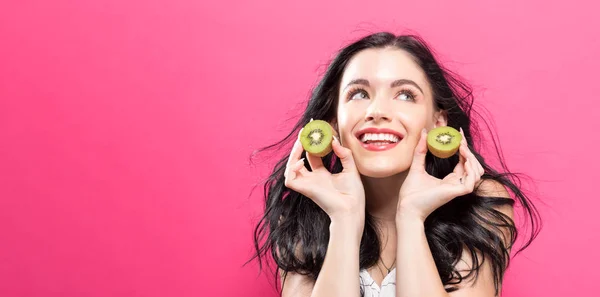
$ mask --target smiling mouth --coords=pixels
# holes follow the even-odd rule
[[[358,140],[360,141],[363,148],[369,151],[379,152],[388,150],[393,148],[402,140],[402,136],[390,133],[365,133],[358,136]]]
[[[371,145],[384,145],[395,144],[402,140],[400,136],[389,133],[365,133],[361,135],[357,138],[362,142],[360,143]]]

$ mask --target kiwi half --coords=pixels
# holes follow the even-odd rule
[[[325,121],[321,120],[312,120],[307,124],[305,125],[301,133],[300,138],[301,143],[305,151],[315,156],[324,157],[332,151],[333,129],[329,123]]]
[[[443,126],[441,127],[435,128],[430,131],[427,136],[427,143],[429,151],[435,156],[439,158],[448,158],[454,155],[459,149],[462,139],[462,134],[454,128],[447,126]]]

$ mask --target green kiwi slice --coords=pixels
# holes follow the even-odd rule
[[[439,158],[448,158],[454,155],[459,149],[462,139],[462,134],[454,128],[447,126],[443,126],[441,127],[435,128],[430,131],[427,136],[427,143],[429,151],[435,156]]]
[[[321,120],[312,120],[305,125],[301,133],[300,138],[301,143],[305,151],[315,156],[324,157],[332,151],[333,129],[329,123],[325,121]]]

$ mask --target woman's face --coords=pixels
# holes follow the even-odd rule
[[[431,129],[438,126],[446,126],[446,118],[435,111],[430,87],[425,74],[408,53],[400,49],[368,49],[360,52],[353,57],[347,66],[340,83],[337,114],[337,122],[341,143],[352,151],[359,172],[363,175],[371,177],[387,177],[407,170],[411,164],[413,154],[423,128]]]

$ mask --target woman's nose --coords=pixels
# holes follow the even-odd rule
[[[375,99],[372,102],[369,106],[366,113],[365,118],[366,121],[372,121],[376,122],[383,121],[387,121],[391,120],[391,118],[389,114],[390,110],[382,100]]]

